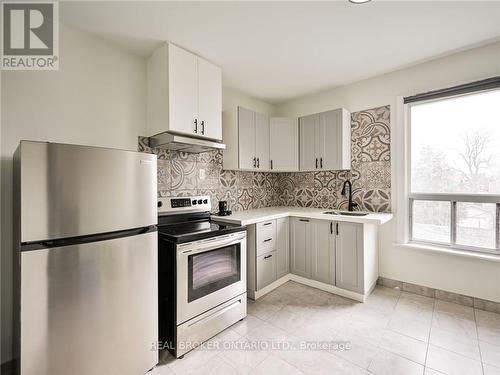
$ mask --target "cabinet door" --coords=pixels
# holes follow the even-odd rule
[[[257,257],[257,291],[277,280],[276,273],[276,250],[268,253],[261,256]]]
[[[300,145],[300,167],[299,165],[301,171],[312,171],[316,170],[316,159],[317,157],[315,148],[316,146],[316,127],[318,126],[319,116],[317,115],[309,115],[311,116],[306,116],[299,119]]]
[[[310,252],[311,248],[311,224],[309,219],[296,218],[292,218],[291,235],[291,249],[290,254],[291,260],[290,264],[291,268],[291,273],[304,277],[311,278]]]
[[[198,58],[198,117],[200,132],[201,136],[217,140],[222,140],[222,92],[221,69],[213,64],[203,59]]]
[[[312,236],[311,259],[311,273],[312,279],[325,283],[334,284],[334,279],[331,275],[335,270],[331,269],[332,261],[332,257],[334,257],[334,249],[333,222],[322,220],[314,220],[312,223]]]
[[[342,116],[342,109],[339,110],[335,110],[322,113],[319,116],[319,135],[317,138],[317,152],[320,159],[320,169],[331,170],[338,170],[342,168],[340,159],[342,151]]]
[[[198,85],[197,58],[198,57],[174,45],[169,44],[169,103],[165,103],[169,108],[170,113],[169,120],[169,130],[181,133],[193,135],[201,135],[201,131],[199,125],[198,110]],[[198,125],[194,125],[197,120]]]
[[[266,171],[270,170],[270,163],[269,154],[270,150],[269,137],[269,118],[267,115],[259,113],[255,113],[255,146],[257,161],[257,169],[260,171]]]
[[[290,239],[289,230],[290,225],[289,222],[289,218],[281,218],[276,220],[277,225],[276,226],[277,239],[276,243],[277,253],[277,279],[289,273],[289,243]]]
[[[255,150],[255,112],[238,106],[238,128],[239,150],[239,169],[254,169],[254,158],[256,157]]]
[[[340,288],[360,293],[364,293],[363,280],[363,229],[362,224],[343,222],[336,222],[335,227],[336,237],[335,242],[336,264],[336,286]]]
[[[271,170],[276,172],[283,171],[298,171],[298,122],[296,118],[278,117],[272,117],[270,120],[270,156]]]

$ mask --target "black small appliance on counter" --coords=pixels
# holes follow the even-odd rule
[[[218,216],[227,216],[231,215],[232,211],[230,210],[228,210],[228,205],[227,201],[219,201],[219,212],[215,214]]]

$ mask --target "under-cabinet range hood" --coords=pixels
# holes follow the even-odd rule
[[[223,150],[227,147],[223,143],[212,140],[203,139],[186,136],[168,132],[165,132],[149,138],[150,147],[155,148],[159,148],[177,151],[180,151],[192,153],[200,153],[218,150]]]

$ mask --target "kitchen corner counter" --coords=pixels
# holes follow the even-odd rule
[[[268,208],[253,209],[234,212],[228,216],[219,216],[213,215],[211,220],[242,225],[249,225],[264,221],[285,217],[298,217],[314,219],[350,222],[368,224],[374,224],[381,225],[391,220],[393,215],[389,213],[370,213],[365,216],[351,216],[324,214],[323,212],[332,210],[327,209],[315,208],[291,207],[266,207]]]

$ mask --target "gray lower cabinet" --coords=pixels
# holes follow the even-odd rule
[[[276,220],[276,252],[277,274],[277,278],[282,277],[289,273],[289,266],[290,262],[289,257],[290,250],[289,245],[290,241],[289,218],[287,217],[285,218],[280,218]]]
[[[336,287],[359,293],[364,293],[363,236],[363,225],[361,224],[346,222],[335,222],[335,248],[336,252],[335,269]]]
[[[334,223],[330,221],[322,220],[311,220],[312,233],[311,240],[312,240],[311,249],[311,279],[332,285],[335,285],[335,239],[333,231]]]
[[[254,298],[256,293],[280,278],[290,273],[353,292],[363,294],[374,284],[378,276],[378,261],[376,249],[377,240],[375,227],[351,222],[341,222],[293,217],[286,217],[259,223],[248,227],[247,243],[248,257],[248,280],[247,285],[249,298]]]
[[[277,257],[276,255],[276,251],[273,251],[257,257],[257,261],[256,265],[257,271],[257,290],[259,290],[275,281],[277,279],[276,275],[277,275],[276,261]]]
[[[312,227],[310,219],[299,218],[291,218],[290,255],[290,261],[291,273],[302,277],[311,278],[311,253]]]

